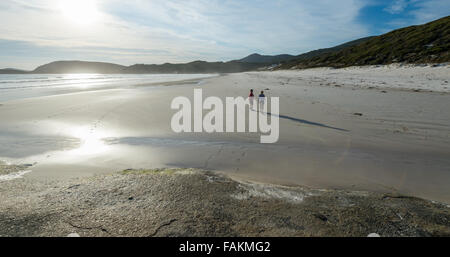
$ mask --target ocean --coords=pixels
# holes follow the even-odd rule
[[[216,76],[215,74],[113,74],[109,75],[101,74],[17,74],[19,75],[0,74],[0,102],[33,97],[47,96],[51,95],[78,92],[90,90],[97,90],[115,88],[122,88],[142,84],[177,81]]]

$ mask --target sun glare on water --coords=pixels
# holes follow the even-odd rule
[[[64,16],[65,17],[72,22],[79,25],[88,25],[96,21],[99,17],[99,12],[97,8],[96,4],[94,0],[60,0],[60,9]]]

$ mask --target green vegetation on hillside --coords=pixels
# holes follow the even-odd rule
[[[412,26],[396,30],[380,36],[370,38],[370,39],[356,45],[344,48],[337,52],[329,53],[325,53],[311,58],[303,59],[298,59],[287,62],[280,66],[281,69],[298,68],[323,67],[324,66],[337,68],[358,65],[368,65],[387,64],[399,62],[414,63],[441,63],[450,61],[449,48],[450,50],[450,15],[441,19],[422,25],[416,26]]]

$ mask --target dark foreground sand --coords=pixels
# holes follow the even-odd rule
[[[413,197],[360,191],[313,190],[302,187],[286,187],[239,181],[214,173],[191,169],[162,169],[158,170],[128,170],[118,173],[73,179],[68,181],[55,181],[39,182],[22,179],[3,181],[0,190],[0,236],[66,236],[75,232],[81,236],[344,236],[366,236],[371,233],[377,233],[382,236],[450,236],[450,210],[449,206]]]

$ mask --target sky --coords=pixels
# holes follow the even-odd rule
[[[290,54],[297,55],[314,49],[330,47],[366,36],[382,34],[395,29],[411,25],[421,24],[450,15],[450,0],[266,0],[126,0],[0,0],[0,68],[15,68],[31,70],[39,65],[58,60],[77,60],[110,62],[126,65],[141,63],[151,64],[188,62],[196,60],[215,61],[226,61],[242,58],[253,53],[270,55],[279,54]]]

